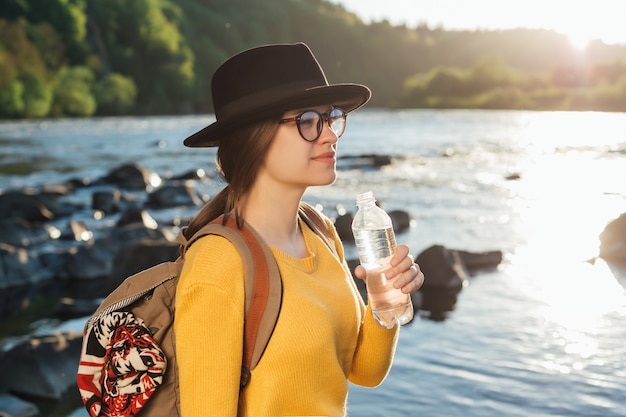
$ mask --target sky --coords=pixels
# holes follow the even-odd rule
[[[617,43],[626,44],[626,13],[622,11],[623,0],[457,0],[330,0],[336,3],[341,4],[348,10],[358,15],[366,22],[385,19],[394,24],[406,24],[410,26],[425,23],[432,28],[440,26],[447,30],[464,29],[472,30],[481,29],[539,28],[553,30],[568,36],[574,45],[582,47],[591,40],[600,40],[610,44]]]

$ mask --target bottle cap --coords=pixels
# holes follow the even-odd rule
[[[370,201],[371,200],[375,200],[374,197],[373,192],[371,191],[367,191],[367,192],[359,194],[357,194],[356,199],[357,205],[360,203],[365,203]]]

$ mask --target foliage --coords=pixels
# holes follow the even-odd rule
[[[384,20],[366,24],[341,6],[325,0],[128,0],[3,0],[0,4],[0,118],[23,118],[133,114],[211,113],[211,75],[218,65],[234,53],[259,44],[304,41],[311,47],[331,82],[356,82],[368,85],[373,91],[372,106],[454,108],[560,109],[626,111],[626,45],[607,45],[595,40],[583,51],[571,47],[566,37],[553,31],[522,29],[495,31],[448,31],[423,24],[416,27],[393,25]]]
[[[90,69],[83,67],[72,67],[70,68],[62,68],[57,75],[55,82],[54,93],[54,100],[51,111],[51,115],[55,117],[68,116],[90,116],[94,114],[96,109],[96,102],[90,87],[93,82],[94,76]]]
[[[51,108],[53,97],[53,93],[51,85],[46,82],[42,77],[36,76],[31,76],[29,77],[24,77],[24,85],[23,98],[24,102],[23,115],[28,118],[39,118],[44,117],[49,114]]]
[[[174,4],[158,0],[90,0],[89,10],[102,35],[102,40],[115,71],[132,78],[138,89],[138,111],[144,113],[178,112],[183,103],[190,98],[194,83],[193,54],[179,30],[176,19],[180,19],[180,12]]]
[[[103,79],[95,83],[93,88],[94,96],[98,104],[99,114],[108,115],[121,115],[125,114],[133,108],[137,95],[137,89],[133,80],[120,74],[115,73],[111,73]]]
[[[89,45],[85,42],[87,31],[87,18],[84,12],[86,0],[3,0],[0,4],[0,17],[12,22],[22,19],[33,25],[46,22],[60,35],[66,50],[66,56],[72,64],[80,64],[85,58],[89,51]]]
[[[24,88],[23,83],[16,79],[14,79],[5,84],[4,88],[0,92],[0,116],[9,118],[18,116],[24,111],[24,101],[22,97]]]
[[[626,111],[626,71],[621,72],[622,66],[617,64],[594,66],[587,70],[579,66],[557,66],[544,78],[522,73],[503,63],[500,58],[486,57],[467,70],[445,67],[437,67],[424,74],[419,74],[407,79],[402,95],[392,104],[396,107],[463,108],[558,110],[585,110]],[[617,76],[622,76],[616,81]]]

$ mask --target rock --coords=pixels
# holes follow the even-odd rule
[[[421,300],[421,308],[419,308],[428,314],[422,316],[434,321],[444,321],[447,317],[447,313],[454,310],[454,308],[458,299],[458,293],[445,288],[435,287],[427,287],[422,289],[418,292],[422,295]]]
[[[47,223],[39,224],[32,224],[23,219],[4,218],[0,220],[0,242],[15,246],[28,247],[43,243],[48,241],[59,234],[58,228]]]
[[[78,242],[87,242],[93,238],[93,233],[87,226],[83,221],[70,220],[68,223],[68,229],[69,233],[61,235],[61,238]]]
[[[344,242],[354,242],[354,238],[351,227],[354,216],[354,213],[345,213],[337,216],[335,220],[334,225],[340,238]]]
[[[31,195],[15,191],[11,191],[0,195],[0,212],[2,212],[4,217],[22,219],[28,222],[42,222],[50,220],[54,218],[54,214],[46,207],[46,202],[37,195]]]
[[[24,247],[29,245],[32,239],[31,234],[32,231],[30,225],[24,219],[18,219],[2,218],[0,221],[0,242],[13,246],[19,246]]]
[[[399,234],[404,232],[408,230],[411,226],[411,217],[409,213],[405,211],[401,210],[393,210],[388,212],[389,215],[392,221],[393,227],[395,234]]]
[[[96,239],[76,248],[72,256],[68,259],[62,271],[58,271],[61,278],[71,280],[95,280],[106,277],[110,273],[113,254],[117,249],[111,239],[103,238]]]
[[[131,206],[126,209],[121,215],[116,224],[116,226],[123,226],[135,224],[140,224],[147,228],[154,229],[158,227],[157,223],[147,211],[135,206]]]
[[[148,195],[146,206],[153,208],[162,208],[188,206],[201,206],[203,201],[196,190],[193,181],[177,181],[161,186]]]
[[[42,299],[62,290],[60,285],[54,281],[56,271],[52,268],[48,268],[44,260],[47,255],[30,252],[23,248],[17,248],[0,243],[0,320],[12,316],[30,308],[33,300]],[[52,257],[56,262],[60,262],[63,258],[57,257]]]
[[[82,341],[82,332],[65,332],[46,336],[37,336],[25,342],[19,344],[6,351],[0,358],[0,392],[10,392],[21,397],[36,400],[61,400],[71,390],[76,390],[76,378],[78,362]]]
[[[209,178],[205,171],[202,169],[198,169],[194,170],[188,171],[178,175],[172,177],[171,179],[174,180],[188,180],[207,181]]]
[[[121,191],[116,189],[112,189],[110,190],[104,190],[96,191],[92,193],[92,199],[91,206],[93,210],[101,211],[106,215],[117,213],[120,209]]]
[[[162,179],[157,173],[139,165],[140,164],[124,164],[112,170],[105,176],[98,180],[97,183],[112,184],[120,188],[124,189],[140,191],[149,191],[158,186],[162,183]]]
[[[506,176],[505,179],[511,181],[516,181],[521,179],[521,175],[518,173],[513,173]]]
[[[113,189],[109,190],[93,191],[92,196],[91,209],[105,215],[112,215],[124,210],[129,207],[136,207],[140,205],[139,196],[131,193],[123,192],[121,190]]]
[[[67,320],[85,317],[92,315],[96,310],[102,301],[104,299],[78,299],[67,297],[63,297],[56,303],[54,316],[62,320]]]
[[[70,189],[76,189],[83,188],[88,186],[92,184],[92,179],[87,177],[77,178],[76,177],[67,180],[64,185]]]
[[[59,279],[63,279],[68,277],[66,270],[68,263],[72,261],[72,260],[80,250],[79,248],[70,246],[54,245],[39,253],[39,259],[42,269],[50,273],[52,277]]]
[[[447,313],[453,310],[456,304],[458,295],[467,281],[468,272],[459,251],[448,249],[440,245],[433,245],[417,255],[416,260],[425,276],[424,284],[420,291],[422,295],[422,310],[428,313],[426,317],[434,321],[444,321]]]
[[[461,291],[468,277],[468,273],[458,252],[454,250],[449,250],[440,245],[433,245],[422,252],[415,258],[425,276],[424,289],[434,288],[433,287],[457,293]]]
[[[626,262],[626,213],[623,213],[619,216],[607,224],[599,236],[600,242],[599,256],[606,261],[615,262]]]
[[[133,242],[127,245],[115,254],[111,273],[108,280],[108,287],[111,291],[126,278],[136,273],[165,261],[173,261],[180,255],[180,243],[161,238],[157,240],[151,239],[141,239]]]
[[[422,310],[430,312],[428,318],[435,321],[443,321],[446,317],[446,313],[453,310],[456,304],[458,295],[467,281],[469,272],[474,273],[478,271],[497,267],[501,263],[503,256],[501,251],[489,251],[477,253],[472,252],[449,249],[439,245],[433,245],[418,255],[416,260],[425,276],[425,281],[421,290],[422,296]]]
[[[353,156],[349,155],[339,157],[338,162],[338,166],[343,169],[365,169],[369,168],[374,169],[378,169],[383,166],[389,165],[392,163],[392,159],[390,155],[367,154]]]
[[[108,294],[114,285],[108,282],[113,273],[113,269],[117,262],[113,260],[117,254],[125,251],[130,247],[144,245],[144,241],[162,241],[166,240],[172,242],[176,239],[173,233],[166,228],[150,229],[139,223],[135,223],[123,227],[113,228],[108,235],[94,240],[77,248],[74,255],[65,263],[63,271],[58,274],[64,279],[68,280],[68,295],[75,297],[88,293],[95,297],[102,297]],[[137,258],[133,261],[138,265],[142,265],[146,262],[152,262],[158,255],[153,255],[145,259]],[[159,258],[157,263],[170,258]],[[121,277],[123,278],[127,275],[121,270]],[[127,260],[128,264],[132,264],[133,260]],[[120,276],[116,274],[116,280],[120,280]],[[146,254],[138,256],[149,256]]]
[[[468,271],[473,274],[474,273],[481,270],[491,269],[495,268],[502,262],[503,256],[502,252],[498,250],[481,252],[480,253],[457,250],[458,253],[463,263]]]
[[[71,215],[77,209],[77,205],[62,202],[58,200],[59,196],[68,194],[68,187],[59,186],[40,189],[11,190],[4,192],[0,192],[0,213],[3,213],[3,218],[22,219],[29,223],[39,223]]]
[[[38,408],[33,404],[24,401],[10,394],[5,393],[0,395],[0,417],[36,417],[40,416]]]
[[[51,274],[43,269],[37,255],[31,253],[25,249],[16,247],[2,243],[0,243],[0,290],[15,285],[34,284],[52,278]]]

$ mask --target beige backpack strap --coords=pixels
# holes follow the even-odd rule
[[[317,210],[307,203],[301,201],[299,208],[299,216],[324,242],[331,250],[334,255],[338,257],[337,249],[335,243],[335,238],[331,231],[329,230],[327,225],[320,215]]]

